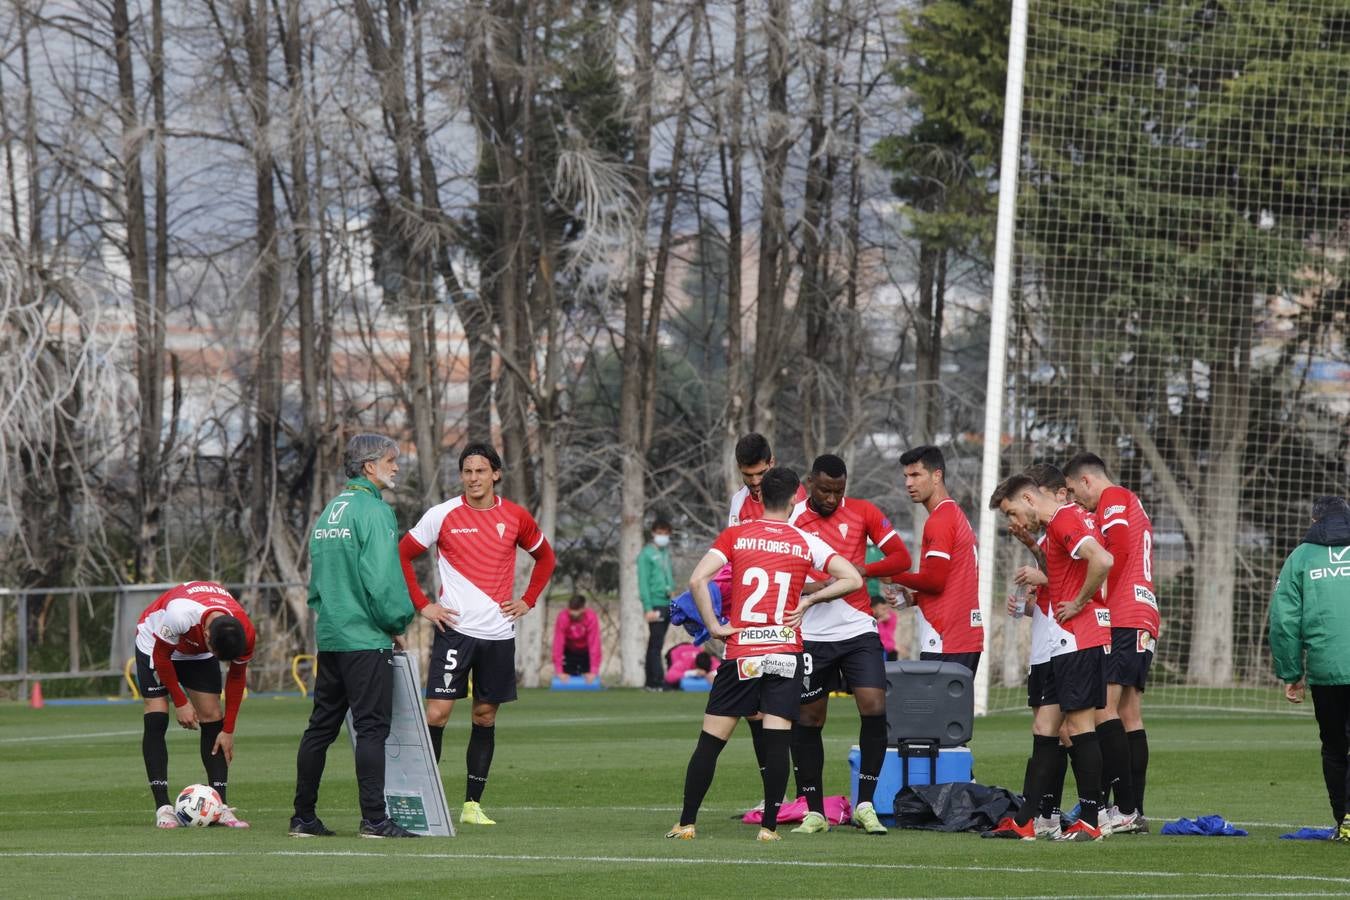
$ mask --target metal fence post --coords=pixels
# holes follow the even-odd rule
[[[17,598],[17,667],[20,678],[20,701],[27,701],[29,697],[28,670],[28,625],[27,604],[28,596],[26,592],[19,592]]]

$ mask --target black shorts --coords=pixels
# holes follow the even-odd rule
[[[1148,673],[1153,659],[1156,640],[1147,630],[1141,629],[1111,627],[1112,641],[1105,658],[1105,679],[1106,683],[1135,688],[1141,692],[1145,690]]]
[[[1028,676],[1028,705],[1034,707],[1057,705],[1065,712],[1104,708],[1106,704],[1106,686],[1104,670],[1105,653],[1100,646],[1054,656],[1049,662],[1033,665]]]
[[[816,701],[834,691],[864,687],[886,688],[885,663],[885,652],[878,635],[873,632],[838,641],[804,641],[802,692],[800,702],[804,704]]]
[[[428,665],[428,679],[425,695],[428,700],[459,700],[468,696],[468,681],[472,675],[473,699],[496,704],[517,700],[514,638],[494,640],[474,638],[449,629],[435,634]]]
[[[172,661],[177,679],[183,688],[203,693],[220,695],[223,684],[218,658],[212,657],[194,660],[182,659]],[[138,690],[143,698],[148,699],[167,697],[169,691],[160,681],[152,665],[151,657],[137,648],[135,654]]]
[[[705,711],[709,715],[735,717],[747,717],[762,713],[796,721],[799,715],[803,673],[802,654],[784,654],[796,657],[796,675],[790,678],[778,675],[762,675],[741,680],[738,660],[730,659],[723,662],[717,669]]]
[[[920,657],[921,661],[938,661],[955,663],[963,666],[969,670],[973,678],[978,669],[981,656],[981,652],[958,653],[943,653],[921,652]]]
[[[563,650],[562,673],[571,676],[589,674],[591,670],[589,651],[579,651],[575,652]]]

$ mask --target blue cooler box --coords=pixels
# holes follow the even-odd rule
[[[908,783],[903,780],[903,762],[896,747],[888,748],[880,774],[873,802],[875,811],[884,818],[893,817],[895,796],[904,785],[973,781],[973,758],[969,747],[941,748],[939,752],[936,779],[930,773],[930,758],[926,756],[910,757]],[[851,803],[857,805],[860,750],[855,744],[849,752],[848,761],[850,769]]]
[[[681,691],[692,692],[710,692],[711,688],[711,682],[704,676],[693,674],[685,674],[681,679],[679,684]]]
[[[587,683],[584,676],[573,676],[568,680],[564,681],[561,677],[554,675],[549,688],[554,691],[603,691],[603,685],[598,677],[593,683]]]

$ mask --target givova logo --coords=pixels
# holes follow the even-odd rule
[[[1350,546],[1342,547],[1328,547],[1328,566],[1310,569],[1309,576],[1311,580],[1320,580],[1326,578],[1335,578],[1350,577]]]
[[[344,512],[349,505],[349,501],[339,501],[333,503],[327,520],[328,525],[339,525]]]

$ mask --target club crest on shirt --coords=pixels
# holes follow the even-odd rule
[[[496,530],[500,538],[504,538],[505,524],[500,522],[496,524]]]

